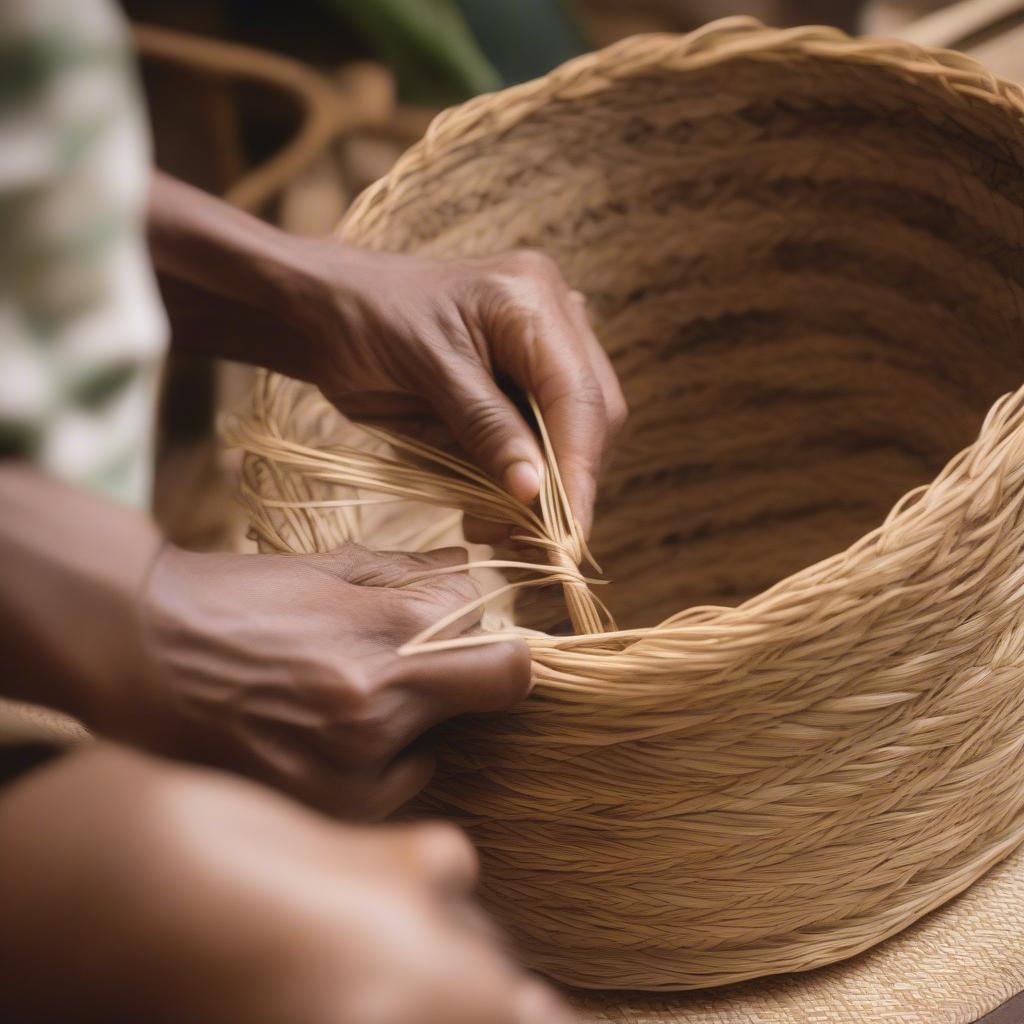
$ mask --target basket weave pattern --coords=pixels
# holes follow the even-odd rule
[[[1024,393],[1009,394],[1024,380],[1024,95],[963,57],[810,29],[775,31],[733,18],[687,37],[638,37],[565,66],[544,79],[455,108],[354,207],[342,235],[355,244],[441,256],[486,254],[532,244],[554,256],[571,286],[582,290],[632,406],[632,424],[604,481],[591,545],[612,583],[602,594],[625,629],[615,634],[530,637],[537,688],[515,713],[451,725],[425,806],[465,824],[482,853],[485,897],[535,968],[577,986],[655,989],[699,987],[826,964],[871,946],[959,892],[1024,839]],[[303,505],[347,493],[329,467],[339,417],[307,386],[267,377],[249,419],[273,447],[249,438],[246,474],[255,530],[267,549],[325,550],[347,537],[375,543],[374,510]]]

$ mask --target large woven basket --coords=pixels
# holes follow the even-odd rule
[[[426,805],[466,825],[483,856],[485,898],[537,969],[576,986],[657,989],[699,987],[826,964],[872,946],[961,891],[1024,838],[1024,394],[1011,392],[1024,380],[1024,94],[963,57],[819,29],[769,31],[745,19],[720,22],[688,37],[638,37],[566,65],[544,79],[469,103],[438,118],[424,140],[356,204],[341,233],[362,246],[459,257],[535,245],[555,258],[572,287],[582,290],[632,406],[631,427],[604,479],[591,546],[611,583],[602,594],[623,630],[580,636],[530,635],[537,688],[514,713],[451,725]],[[352,443],[338,415],[309,387],[269,376],[236,434],[249,450],[245,479],[256,531],[265,549],[322,551],[349,537],[380,547],[443,542],[459,515],[422,517],[423,506],[346,505],[368,477],[353,470],[352,450],[381,451],[380,438]]]

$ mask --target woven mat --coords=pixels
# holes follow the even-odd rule
[[[785,975],[723,988],[668,996],[664,994],[592,993],[579,995],[573,1000],[592,1020],[614,1024],[942,1024],[971,1024],[1024,990],[1024,851],[1022,847],[963,894],[895,937],[851,960],[804,974]],[[1006,1017],[1006,1021],[1024,1020],[1024,1012]]]

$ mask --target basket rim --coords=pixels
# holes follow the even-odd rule
[[[1018,598],[1024,589],[1020,536],[1024,525],[1024,394],[1024,387],[992,403],[976,437],[925,484],[900,497],[882,521],[855,543],[782,579],[737,607],[693,607],[639,630],[569,637],[527,636],[536,686],[511,715],[467,723],[475,738],[453,762],[452,787],[435,789],[436,805],[468,823],[480,848],[497,853],[488,873],[494,906],[516,911],[522,902],[522,850],[528,848],[538,870],[534,899],[542,912],[509,916],[532,950],[532,965],[570,983],[650,989],[693,987],[815,966],[850,956],[903,928],[966,887],[1021,841],[1022,824],[1012,768],[1020,752],[1024,706],[1015,696],[1023,645]],[[657,66],[682,70],[748,57],[773,61],[793,52],[843,63],[797,59],[796,70],[830,70],[860,86],[881,63],[897,70],[879,75],[897,96],[881,113],[920,96],[960,128],[972,114],[1015,174],[1024,164],[1022,89],[994,78],[968,58],[900,43],[854,41],[830,29],[769,30],[748,19],[730,19],[688,37],[642,36],[573,63],[536,83],[472,102],[437,120],[428,137],[354,207],[342,233],[400,221],[423,167],[439,167],[556,99],[593,97]],[[317,393],[308,385],[264,373],[258,415],[304,442],[271,439],[262,451],[302,470],[318,406],[298,418],[295,403]],[[572,924],[580,938],[568,942],[542,911],[562,899],[589,910]],[[660,941],[659,932],[679,920],[704,942]],[[739,911],[755,918],[735,928],[735,880],[748,877]],[[671,886],[698,881],[690,904],[672,900]],[[655,910],[630,923],[619,910],[636,901]],[[1024,244],[1024,226],[1015,213],[1009,243],[1016,255]],[[726,925],[715,934],[705,924],[727,907]],[[698,853],[687,866],[676,864],[688,841]],[[695,949],[684,964],[674,953],[682,942]],[[975,603],[985,593],[987,615],[979,626]],[[569,878],[584,878],[582,892],[564,892]],[[985,736],[976,726],[982,714],[990,726]]]
[[[482,94],[436,115],[423,137],[400,157],[388,173],[358,195],[338,226],[337,236],[348,239],[354,229],[367,230],[388,213],[387,200],[406,180],[435,159],[438,150],[453,152],[475,144],[481,136],[509,131],[550,102],[599,93],[622,81],[656,70],[699,71],[732,60],[777,60],[781,55],[818,58],[877,65],[940,80],[954,98],[984,101],[1018,114],[1024,127],[1024,85],[996,76],[976,60],[957,51],[879,37],[853,37],[836,27],[815,25],[781,29],[769,28],[750,15],[718,19],[688,34],[649,33],[630,36],[604,48],[567,61],[544,76],[494,92]]]
[[[912,583],[909,562],[925,568],[947,541],[950,512],[954,509],[973,525],[982,525],[1012,512],[1014,502],[1006,500],[1008,490],[1024,491],[1024,385],[992,404],[974,442],[953,455],[932,480],[903,494],[894,504],[884,520],[848,546],[792,572],[736,606],[691,605],[660,622],[632,629],[565,635],[532,634],[526,638],[532,658],[550,671],[542,683],[557,688],[565,700],[590,702],[600,690],[620,701],[625,694],[619,686],[602,687],[595,678],[580,688],[571,678],[588,665],[601,665],[610,653],[609,643],[634,660],[630,692],[637,696],[661,687],[666,674],[674,678],[673,691],[679,699],[699,680],[701,663],[718,665],[789,630],[789,644],[800,645],[791,628],[806,638],[823,634],[844,618],[843,603],[853,591],[860,591],[864,614],[895,596],[906,596],[921,587],[920,600],[931,601],[935,595],[923,584]],[[309,385],[263,371],[262,388],[288,386],[278,413],[302,400]],[[680,686],[677,658],[694,656],[695,676]],[[673,659],[652,648],[667,642],[672,646]],[[991,572],[997,577],[1004,568],[996,563]],[[699,687],[690,695],[699,701]]]
[[[971,58],[957,52],[890,39],[852,37],[838,29],[818,25],[774,30],[747,16],[720,19],[690,34],[640,34],[567,62],[541,78],[476,98],[439,114],[423,138],[402,156],[390,172],[358,197],[337,229],[339,237],[360,244],[352,235],[369,233],[401,203],[393,203],[406,181],[443,154],[478,145],[481,138],[509,131],[549,103],[597,94],[652,70],[697,71],[732,60],[778,60],[781,56],[820,58],[858,64],[873,64],[940,81],[953,102],[988,103],[1018,118],[1024,128],[1024,86],[1000,78]],[[691,606],[665,620],[638,629],[528,640],[535,659],[552,659],[551,668],[576,666],[609,653],[594,646],[620,639],[632,654],[640,654],[645,638],[670,641],[680,653],[704,654],[711,648],[749,647],[770,637],[785,622],[802,619],[817,632],[830,628],[829,593],[848,590],[901,547],[919,548],[926,533],[938,536],[953,499],[961,509],[995,508],[1007,482],[1007,454],[1024,442],[1024,389],[996,400],[973,442],[951,458],[930,482],[902,496],[880,524],[846,548],[783,577],[737,606]],[[660,674],[653,662],[647,667],[654,677]]]

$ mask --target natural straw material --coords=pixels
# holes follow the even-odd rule
[[[537,688],[516,712],[451,725],[425,806],[465,824],[482,854],[484,896],[535,968],[577,986],[658,989],[698,987],[813,967],[851,955],[894,933],[963,889],[1024,839],[1024,392],[1000,398],[1024,381],[1024,95],[963,57],[816,28],[776,31],[733,18],[686,37],[638,37],[566,65],[544,79],[469,103],[438,118],[423,141],[356,204],[341,233],[355,244],[441,256],[485,254],[531,244],[553,255],[572,287],[582,290],[632,406],[632,425],[603,481],[591,547],[611,583],[600,591],[624,631],[529,636]],[[248,451],[244,482],[261,546],[282,551],[326,550],[348,537],[373,546],[433,546],[458,517],[425,507],[438,503],[514,521],[518,532],[540,538],[558,570],[524,577],[558,581],[576,596],[572,619],[601,612],[575,563],[584,556],[553,483],[542,516],[516,507],[473,469],[354,432],[311,388],[273,376],[263,379],[251,413],[234,431]],[[546,621],[535,601],[527,621]]]

